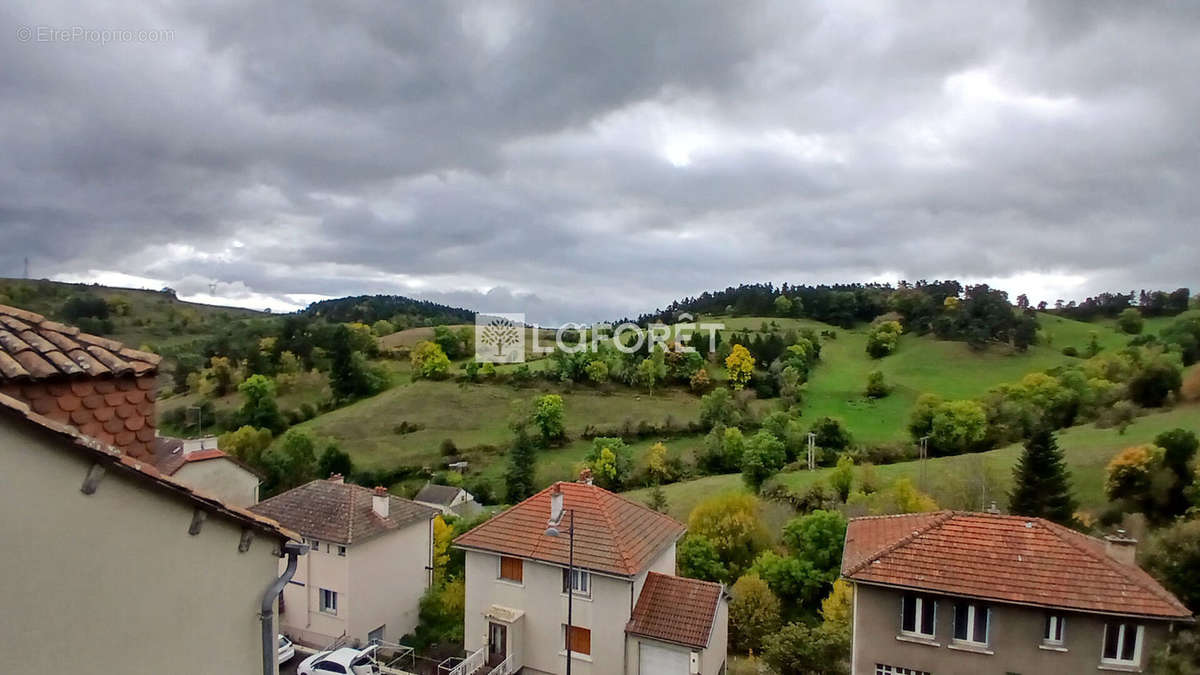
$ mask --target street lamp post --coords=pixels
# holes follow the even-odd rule
[[[574,543],[574,509],[568,509],[569,517],[569,561],[566,581],[568,601],[568,614],[565,634],[566,652],[566,675],[571,675],[572,659],[572,650],[571,646],[573,611],[573,597],[574,593],[573,584],[574,579],[573,575],[574,569],[573,563]],[[553,513],[546,531],[547,536],[558,537],[559,533],[557,526],[561,520],[563,514],[560,501],[558,514]]]

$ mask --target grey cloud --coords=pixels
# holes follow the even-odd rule
[[[493,311],[524,311],[543,323],[636,315],[681,296],[745,281],[830,282],[885,276],[987,278],[1033,273],[1085,279],[1073,292],[1199,284],[1195,262],[1200,255],[1200,130],[1200,10],[1188,4],[1103,2],[1013,4],[982,11],[958,2],[926,3],[920,12],[889,3],[555,2],[322,3],[168,3],[150,7],[54,2],[0,8],[0,235],[0,274],[18,274],[27,255],[39,277],[111,270],[146,276],[201,295],[213,281],[231,299],[395,292]],[[157,44],[24,43],[11,38],[19,25],[172,28],[173,39]]]

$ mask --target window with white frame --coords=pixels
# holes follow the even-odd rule
[[[566,593],[569,587],[575,594],[590,596],[590,573],[578,569],[572,570],[562,569],[562,592]]]
[[[936,612],[936,601],[929,596],[907,593],[902,596],[901,627],[901,632],[907,635],[925,638],[934,638],[935,634]]]
[[[983,604],[959,601],[954,604],[954,638],[956,642],[984,645],[988,644],[988,636],[990,609]]]
[[[327,589],[320,589],[320,611],[322,612],[336,615],[338,611],[338,593]]]
[[[1050,614],[1046,616],[1043,642],[1048,645],[1059,646],[1064,645],[1065,627],[1065,617],[1062,615]]]
[[[929,671],[922,671],[914,669],[883,664],[876,664],[875,669],[875,675],[930,675]]]
[[[1140,665],[1143,634],[1143,625],[1128,623],[1108,623],[1105,627],[1104,642],[1101,661],[1107,664],[1126,665]]]

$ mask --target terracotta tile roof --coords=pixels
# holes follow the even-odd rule
[[[162,473],[169,475],[175,475],[185,464],[214,459],[226,459],[262,479],[263,477],[257,470],[238,459],[216,448],[199,450],[184,454],[183,448],[184,444],[182,439],[167,437],[156,437],[155,442],[155,454],[153,460],[155,467]]]
[[[420,520],[430,521],[439,512],[435,509],[389,494],[388,518],[380,518],[373,511],[373,490],[357,485],[326,480],[315,480],[249,507],[253,512],[270,517],[308,537],[347,545],[361,542],[389,531],[400,529]]]
[[[226,504],[220,500],[201,491],[196,490],[161,473],[151,464],[129,456],[117,449],[85,435],[70,426],[37,413],[25,403],[12,397],[0,394],[0,412],[7,418],[31,424],[62,439],[74,449],[85,454],[111,471],[118,471],[148,485],[171,492],[194,503],[197,507],[241,523],[274,537],[301,542],[300,535],[282,526],[274,520],[259,515],[242,508]]]
[[[448,506],[458,495],[462,488],[450,486],[440,485],[430,483],[423,487],[414,498],[414,501],[423,502]]]
[[[844,546],[842,575],[852,580],[1013,603],[1091,612],[1187,620],[1192,613],[1140,568],[1118,562],[1106,554],[1106,543],[1042,519],[1003,515],[943,511],[935,513],[851,519]]]
[[[718,606],[724,592],[720,584],[693,579],[649,572],[626,629],[627,633],[701,649],[707,648]]]
[[[660,552],[678,540],[685,530],[684,525],[667,516],[593,485],[563,482],[549,487],[457,538],[454,543],[458,547],[482,550],[563,565],[568,565],[569,542],[565,523],[559,528],[563,533],[556,538],[545,534],[550,512],[550,494],[557,485],[564,492],[564,508],[575,511],[575,565],[585,569],[631,577],[646,569]]]
[[[161,359],[158,355],[131,349],[118,342],[81,332],[78,328],[51,321],[38,314],[6,305],[0,305],[0,380],[32,381],[65,376],[132,375],[139,376],[156,372]]]

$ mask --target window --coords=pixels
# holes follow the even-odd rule
[[[1131,623],[1110,623],[1105,626],[1104,644],[1102,655],[1102,661],[1106,663],[1125,665],[1138,665],[1141,660],[1141,646],[1143,634],[1143,626]]]
[[[499,578],[502,579],[519,583],[523,582],[523,560],[505,556],[501,556],[499,563]]]
[[[340,664],[328,661],[324,661],[317,664],[313,669],[315,671],[344,674],[346,672],[345,668]]]
[[[935,634],[936,601],[928,596],[912,594],[905,594],[902,599],[902,619],[901,632],[907,634],[920,637],[933,638]]]
[[[576,626],[572,626],[568,638],[571,652],[579,654],[590,655],[590,630]],[[563,627],[565,636],[567,627],[564,623]]]
[[[309,547],[312,552],[320,552],[320,541],[313,539],[309,541]]]
[[[327,589],[320,589],[320,611],[336,615],[338,610],[338,593]]]
[[[913,669],[882,664],[876,664],[875,671],[875,675],[931,675],[926,671],[921,671]]]
[[[337,548],[337,552],[338,556],[342,556],[342,557],[346,556],[347,551],[347,547],[343,545],[339,545]]]
[[[984,645],[988,644],[988,627],[990,610],[985,605],[965,602],[956,602],[954,617],[954,637],[955,641]]]
[[[1052,645],[1062,645],[1064,642],[1064,637],[1065,617],[1061,615],[1047,615],[1044,630],[1044,643]]]
[[[572,570],[562,569],[562,592],[566,593],[569,586],[577,594],[586,595],[590,596],[590,573],[580,570]]]

